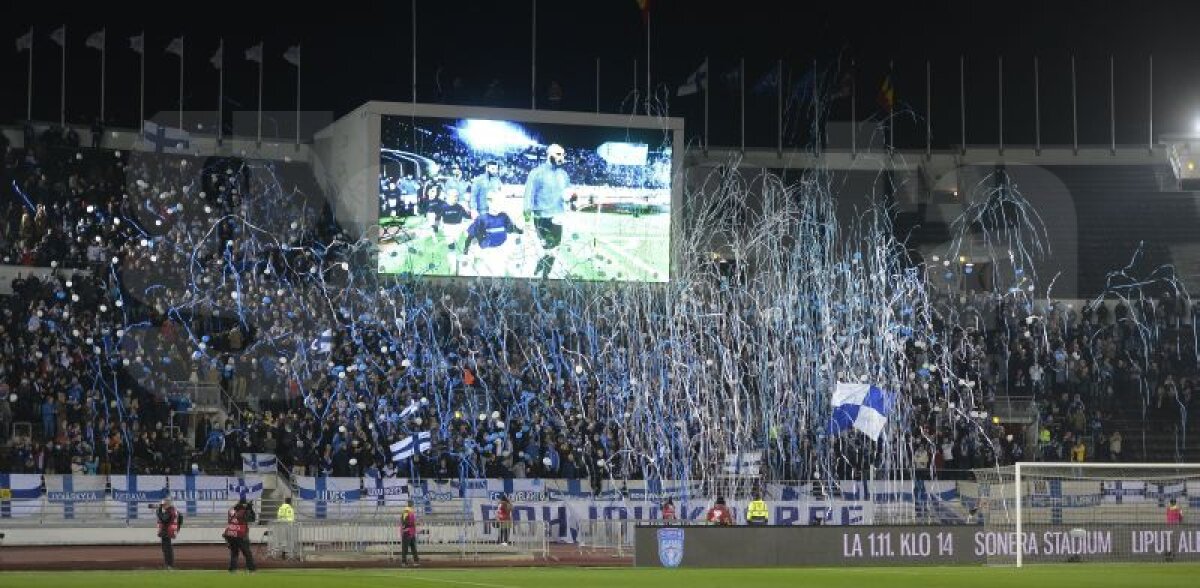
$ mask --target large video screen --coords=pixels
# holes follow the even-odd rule
[[[437,276],[470,276],[665,282],[669,278],[671,229],[672,131],[470,118],[438,118],[382,115],[380,136],[379,273]]]

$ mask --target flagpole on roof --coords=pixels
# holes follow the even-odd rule
[[[65,74],[67,49],[66,34],[66,25],[63,25],[61,29],[63,34],[61,47],[62,59],[60,71],[61,82],[60,85],[60,126],[65,128],[65,107],[66,85],[66,78]]]
[[[820,155],[823,149],[823,139],[825,132],[824,124],[822,118],[821,104],[819,100],[817,59],[814,57],[812,61],[811,77],[812,93],[811,97],[813,106],[815,138],[814,143],[815,152]]]
[[[595,76],[595,112],[600,113],[600,84],[601,80],[600,75],[600,58],[596,57]]]
[[[1079,148],[1078,139],[1078,127],[1077,104],[1076,71],[1075,55],[1071,54],[1071,89],[1072,111],[1073,145],[1073,151],[1076,156]]]
[[[647,88],[646,97],[645,110],[648,117],[651,113],[651,102],[653,95],[651,83],[651,63],[650,59],[651,51],[651,15],[648,5],[644,12],[646,20],[646,90]]]
[[[301,116],[300,106],[301,90],[301,45],[297,44],[296,61],[296,133],[295,146],[297,150],[299,149],[301,134],[300,130]]]
[[[893,74],[894,72],[894,61],[889,59],[889,74],[887,80],[893,97],[889,100],[888,109],[888,151],[890,156],[894,151],[894,130],[895,124],[894,107],[895,83]]]
[[[221,145],[223,141],[223,62],[224,58],[223,51],[223,37],[219,42],[217,67],[219,74],[218,111],[217,132],[217,144]]]
[[[33,50],[34,27],[31,25],[28,35],[29,42],[28,53],[29,51],[27,73],[28,77],[27,82],[27,120],[32,120],[33,86]]]
[[[638,61],[635,57],[633,61],[633,95],[634,103],[632,111],[632,115],[636,115],[639,101],[638,84]]]
[[[738,78],[740,98],[740,149],[742,154],[744,154],[746,145],[745,136],[745,66],[744,57],[739,60],[739,71]]]
[[[853,58],[851,61],[851,115],[851,157],[855,158],[857,154],[857,147],[856,143],[857,135],[856,108],[856,62]]]
[[[145,120],[145,62],[144,39],[144,30],[139,34],[143,44],[143,49],[139,51],[140,57],[139,90],[139,119],[138,126],[140,130]]]
[[[105,121],[105,97],[106,75],[106,51],[107,41],[106,27],[101,30],[101,77],[100,100],[100,120]]]
[[[264,58],[263,51],[265,47],[261,41],[259,46],[258,73],[258,96],[257,119],[257,133],[256,146],[261,149],[262,137],[262,108],[263,78]]]
[[[1110,147],[1112,156],[1116,154],[1115,129],[1115,75],[1114,56],[1110,53],[1110,138],[1111,142]]]
[[[536,29],[537,0],[532,0],[531,15],[531,109],[536,110],[536,96],[537,92],[536,87]]]
[[[411,0],[412,24],[412,31],[411,35],[412,39],[411,96],[411,102],[415,104],[417,101],[417,15],[416,4],[417,0]]]
[[[709,147],[709,86],[701,86],[704,93],[704,125],[703,148],[704,155],[707,156]],[[709,61],[709,57],[706,56],[704,64],[706,79],[710,74],[711,70]]]
[[[998,141],[999,154],[1003,156],[1004,150],[1004,119],[1003,96],[1003,60],[1002,55],[998,57],[998,97],[999,125]]]
[[[777,158],[781,158],[783,149],[783,123],[782,119],[783,111],[783,86],[782,73],[783,63],[781,58],[777,62],[776,80],[777,92]]]
[[[178,113],[178,129],[184,129],[183,119],[184,81],[184,38],[182,35],[180,38],[179,65],[179,95],[177,107]]]
[[[1040,121],[1040,78],[1038,57],[1035,55],[1033,61],[1034,66],[1035,114],[1035,154],[1040,156],[1041,148]]]
[[[925,153],[927,159],[931,157],[931,62],[927,58],[926,65],[926,144]]]
[[[965,124],[966,119],[965,112],[965,60],[964,56],[960,55],[959,71],[960,75],[960,146],[961,154],[965,155],[967,147]]]

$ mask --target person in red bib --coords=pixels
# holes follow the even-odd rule
[[[253,572],[257,569],[250,549],[249,532],[249,525],[257,519],[252,505],[244,497],[227,512],[227,525],[223,533],[230,552],[229,573],[236,572],[238,555],[239,551],[245,559],[246,570]]]
[[[408,560],[408,555],[411,550],[413,560],[413,566],[420,567],[419,558],[416,546],[417,528],[417,521],[413,501],[409,500],[402,513],[401,520],[402,556],[402,565],[407,567],[409,565]]]
[[[673,502],[669,497],[663,504],[661,508],[661,513],[663,521],[671,521],[676,518],[675,509]]]
[[[1175,498],[1171,498],[1166,509],[1166,524],[1171,526],[1183,524],[1183,514],[1182,507],[1178,505]],[[1173,561],[1174,557],[1173,551],[1168,547],[1165,557],[1167,561]]]
[[[1183,523],[1183,512],[1181,507],[1177,504],[1176,499],[1173,498],[1169,500],[1169,504],[1166,510],[1166,523],[1169,525],[1178,525]]]
[[[508,495],[502,494],[499,503],[496,518],[499,534],[498,543],[503,546],[507,546],[510,538],[510,533],[512,525],[512,505],[507,496]]]
[[[709,524],[721,526],[733,526],[733,521],[732,512],[726,505],[724,497],[718,497],[713,507],[708,510],[706,519]]]
[[[173,506],[170,499],[164,498],[156,509],[157,535],[161,540],[161,546],[165,565],[168,570],[174,569],[174,559],[173,542],[183,522],[183,517]]]

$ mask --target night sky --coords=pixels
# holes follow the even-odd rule
[[[787,92],[817,63],[831,83],[855,61],[858,119],[880,114],[876,96],[891,60],[899,107],[910,106],[917,118],[903,117],[897,128],[898,145],[924,146],[925,62],[930,59],[933,72],[933,144],[941,148],[959,143],[959,55],[966,56],[967,143],[986,144],[998,142],[997,56],[1004,56],[1005,143],[1033,143],[1033,56],[1041,58],[1042,143],[1068,144],[1071,140],[1070,55],[1077,56],[1080,141],[1085,144],[1109,143],[1109,55],[1115,55],[1117,143],[1144,144],[1148,137],[1148,59],[1153,53],[1155,133],[1190,132],[1200,112],[1200,2],[946,2],[838,3],[835,8],[807,2],[697,2],[658,0],[651,3],[652,79],[662,92],[669,86],[671,115],[687,116],[690,138],[701,130],[701,96],[674,98],[675,88],[710,55],[712,145],[739,143],[739,98],[731,74],[742,56],[746,62],[748,144],[774,147],[777,91],[752,89],[783,58]],[[226,110],[255,109],[257,67],[243,58],[244,50],[262,39],[266,48],[264,110],[294,109],[295,69],[281,58],[288,45],[303,43],[302,108],[341,115],[368,100],[408,101],[411,91],[410,2],[402,0],[354,10],[341,2],[326,8],[278,9],[173,5],[170,13],[29,14],[27,7],[10,5],[1,28],[7,48],[0,55],[4,76],[0,116],[13,123],[25,117],[26,54],[15,52],[14,40],[35,24],[34,119],[58,120],[60,49],[47,37],[60,23],[68,23],[68,121],[89,122],[98,114],[99,53],[84,46],[85,37],[108,23],[108,116],[112,125],[136,125],[138,56],[129,49],[128,36],[147,30],[147,111],[174,110],[178,91],[178,58],[163,51],[173,37],[186,35],[185,109],[216,110],[218,75],[208,62],[222,36],[226,45]],[[527,108],[530,103],[530,1],[486,2],[418,0],[418,94],[421,101]],[[564,89],[560,109],[594,111],[596,59],[600,58],[602,111],[630,112],[636,58],[638,87],[645,91],[645,28],[634,0],[587,2],[541,0],[538,4],[538,103],[548,108],[547,87],[553,79]],[[788,120],[788,145],[804,145],[811,113],[803,104]],[[291,116],[278,116],[266,133],[291,136]],[[831,102],[829,120],[849,119],[848,98]],[[484,100],[484,92],[497,79],[503,94]],[[319,18],[319,24],[285,24],[299,17]]]

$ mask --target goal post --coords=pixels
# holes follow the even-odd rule
[[[1023,462],[1007,467],[975,470],[974,508],[985,529],[976,535],[976,548],[989,564],[1022,566],[1032,563],[1055,562],[1114,562],[1200,560],[1200,528],[1188,510],[1200,507],[1200,464],[1079,463]]]

